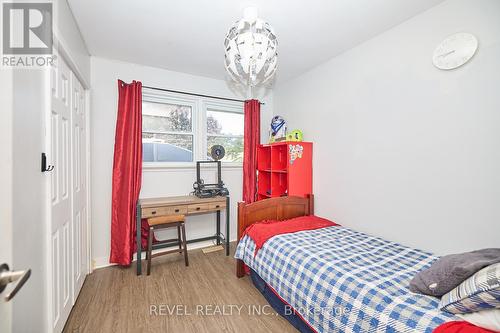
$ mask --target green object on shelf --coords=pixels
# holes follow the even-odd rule
[[[287,134],[287,141],[294,141],[299,142],[303,141],[303,134],[301,130],[297,129],[295,129]]]

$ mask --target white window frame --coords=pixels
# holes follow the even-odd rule
[[[244,115],[243,103],[228,101],[205,101],[203,104],[203,116],[204,118],[202,123],[203,125],[203,148],[205,153],[208,149],[207,144],[208,139],[207,126],[207,111],[221,112],[234,113]],[[222,162],[224,166],[242,167],[242,162]],[[217,136],[229,138],[234,137],[238,137],[240,136],[224,135],[209,135],[212,136]],[[206,159],[206,156],[203,157]]]
[[[196,161],[207,160],[206,151],[207,153],[207,128],[206,124],[207,114],[208,110],[217,111],[230,112],[244,114],[244,107],[242,102],[218,100],[205,97],[200,97],[168,92],[156,91],[150,89],[144,88],[142,95],[143,102],[149,102],[185,105],[191,107],[192,126],[193,136],[193,162],[143,162],[143,168],[147,170],[162,169],[196,168]],[[222,162],[222,168],[242,168],[242,162]]]

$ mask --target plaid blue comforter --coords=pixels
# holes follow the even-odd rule
[[[439,299],[410,292],[408,286],[415,273],[430,266],[437,258],[431,254],[358,232],[339,226],[279,235],[269,239],[254,257],[255,244],[251,238],[246,235],[239,243],[234,257],[242,260],[251,268],[318,332],[431,332],[443,322],[457,319],[451,315],[438,310]]]

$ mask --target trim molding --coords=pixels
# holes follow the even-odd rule
[[[164,172],[191,171],[196,172],[196,164],[194,163],[175,165],[167,165],[164,163],[156,163],[143,163],[143,172]],[[227,165],[222,164],[222,171],[242,171],[242,164],[225,164]],[[203,170],[216,170],[216,167],[210,166],[202,166]]]
[[[112,266],[116,266],[118,264],[109,263],[109,257],[98,257],[92,259],[92,271],[98,269]],[[204,242],[196,243],[192,244],[188,244],[188,251],[190,251],[207,247],[213,245],[213,241],[206,241]],[[153,250],[153,254],[163,251],[165,250],[163,249]],[[137,258],[135,253],[133,257],[133,262],[137,261]],[[145,252],[143,251],[142,256],[143,261],[145,258]],[[230,242],[234,242],[237,240],[235,239],[230,239]]]

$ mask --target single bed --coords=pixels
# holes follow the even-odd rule
[[[235,255],[237,262],[237,276],[242,277],[245,273],[244,264],[250,268],[253,282],[274,308],[301,332],[431,332],[442,323],[458,318],[438,310],[439,299],[410,292],[408,285],[415,273],[430,266],[437,258],[430,253],[414,249],[340,226],[327,227],[319,229],[277,235],[267,240],[256,254],[254,241],[246,235],[241,237],[248,226],[263,220],[285,220],[300,216],[313,215],[313,196],[307,198],[289,197],[273,198],[249,204],[239,203],[238,236],[240,240]]]

